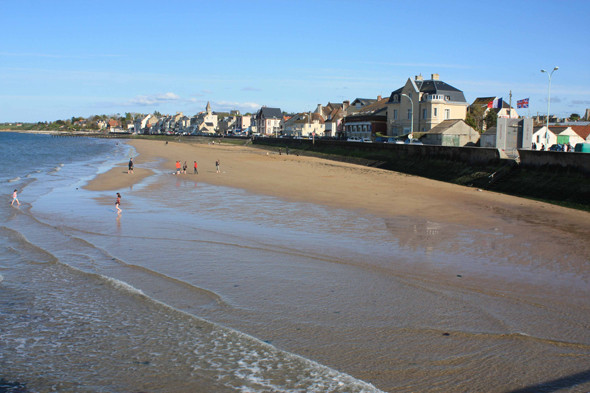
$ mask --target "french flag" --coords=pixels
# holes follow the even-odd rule
[[[494,100],[490,101],[487,105],[488,108],[501,109],[502,107],[502,98],[495,98]]]

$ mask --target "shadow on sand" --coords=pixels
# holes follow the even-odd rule
[[[590,382],[590,370],[589,370],[549,381],[544,382],[534,385],[506,392],[507,393],[548,393],[558,391],[562,389],[569,388],[588,382]]]

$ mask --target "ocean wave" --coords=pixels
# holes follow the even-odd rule
[[[0,233],[13,241],[15,247],[10,248],[19,251],[24,251],[31,253],[32,257],[27,260],[31,263],[36,264],[56,263],[59,261],[56,256],[47,250],[42,248],[31,242],[20,232],[5,226],[0,226]]]
[[[17,177],[7,180],[7,182],[16,182],[22,179],[20,178],[22,177]]]
[[[270,344],[250,335],[212,322],[153,298],[134,286],[120,280],[98,273],[91,273],[64,263],[68,268],[93,277],[110,285],[116,290],[123,291],[160,306],[182,317],[195,322],[200,326],[206,326],[208,339],[197,345],[200,349],[185,347],[186,353],[179,351],[178,356],[186,356],[194,361],[195,367],[230,377],[224,384],[228,387],[244,392],[289,392],[304,387],[305,391],[322,392],[357,392],[362,393],[383,392],[373,385],[299,355],[281,350]],[[281,379],[287,379],[287,384],[275,382]],[[219,359],[229,359],[224,362]],[[218,359],[212,362],[212,358]]]
[[[111,285],[117,289],[125,291],[135,295],[143,296],[144,297],[148,297],[144,292],[139,289],[134,287],[131,285],[120,280],[102,275],[97,275],[99,276],[106,281]]]
[[[61,170],[64,165],[65,164],[61,163],[59,165],[55,167],[50,171],[48,172],[51,173],[55,173]]]

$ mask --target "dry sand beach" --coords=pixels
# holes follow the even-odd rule
[[[506,391],[559,385],[572,391],[588,391],[590,362],[590,246],[587,239],[590,228],[590,214],[539,202],[439,182],[373,168],[234,145],[133,140],[129,143],[136,149],[135,174],[127,175],[125,163],[96,177],[85,187],[92,191],[123,191],[123,216],[134,213],[125,211],[125,191],[143,180],[170,174],[184,183],[207,184],[242,189],[253,195],[268,195],[290,203],[311,203],[369,218],[367,227],[358,227],[359,231],[372,231],[371,226],[381,226],[397,244],[390,255],[359,248],[358,255],[341,255],[337,245],[324,244],[321,253],[284,247],[286,256],[295,260],[289,270],[277,271],[277,284],[262,281],[263,277],[249,277],[250,286],[227,285],[226,294],[220,284],[215,296],[231,297],[233,290],[256,299],[238,304],[192,308],[191,312],[272,343],[282,349],[302,355],[369,382],[386,391],[447,391],[457,385],[457,391]],[[313,282],[297,282],[291,288],[283,275],[297,275],[306,268],[314,271]],[[355,221],[329,230],[354,239]],[[188,161],[188,174],[173,175],[175,160]],[[157,180],[148,182],[143,193],[163,193]],[[297,255],[315,258],[316,263],[298,265]],[[182,309],[182,300],[171,296],[165,300]],[[198,160],[199,175],[192,175],[192,160]],[[256,297],[256,285],[265,286],[264,296]],[[221,173],[216,173],[215,161],[220,160]],[[317,311],[324,302],[332,309]],[[291,307],[288,313],[272,308]],[[229,217],[233,210],[223,207]]]

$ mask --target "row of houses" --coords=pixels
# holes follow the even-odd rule
[[[218,130],[218,116],[212,112],[210,104],[208,102],[205,111],[191,117],[189,117],[180,112],[173,116],[169,115],[159,117],[153,114],[139,117],[135,119],[133,123],[129,125],[128,131],[140,134],[168,134],[185,133],[189,134],[206,133],[216,133]]]
[[[590,126],[583,125],[539,127],[533,128],[533,119],[522,119],[514,108],[497,97],[479,97],[470,105],[482,107],[484,114],[493,107],[497,111],[498,125],[481,134],[465,123],[469,106],[462,91],[441,80],[439,74],[431,74],[430,80],[419,75],[408,79],[404,85],[395,90],[387,97],[378,96],[374,99],[358,98],[351,102],[318,104],[315,110],[291,115],[284,114],[280,108],[262,107],[253,115],[242,115],[236,111],[220,119],[212,110],[208,102],[205,111],[190,118],[179,113],[173,116],[158,117],[150,115],[134,120],[133,131],[137,133],[162,134],[178,133],[197,134],[218,134],[245,133],[264,136],[309,138],[314,137],[347,138],[354,137],[374,140],[378,135],[396,138],[419,138],[423,143],[436,145],[497,147],[508,150],[520,148],[540,149],[559,143],[573,144],[590,140]]]

